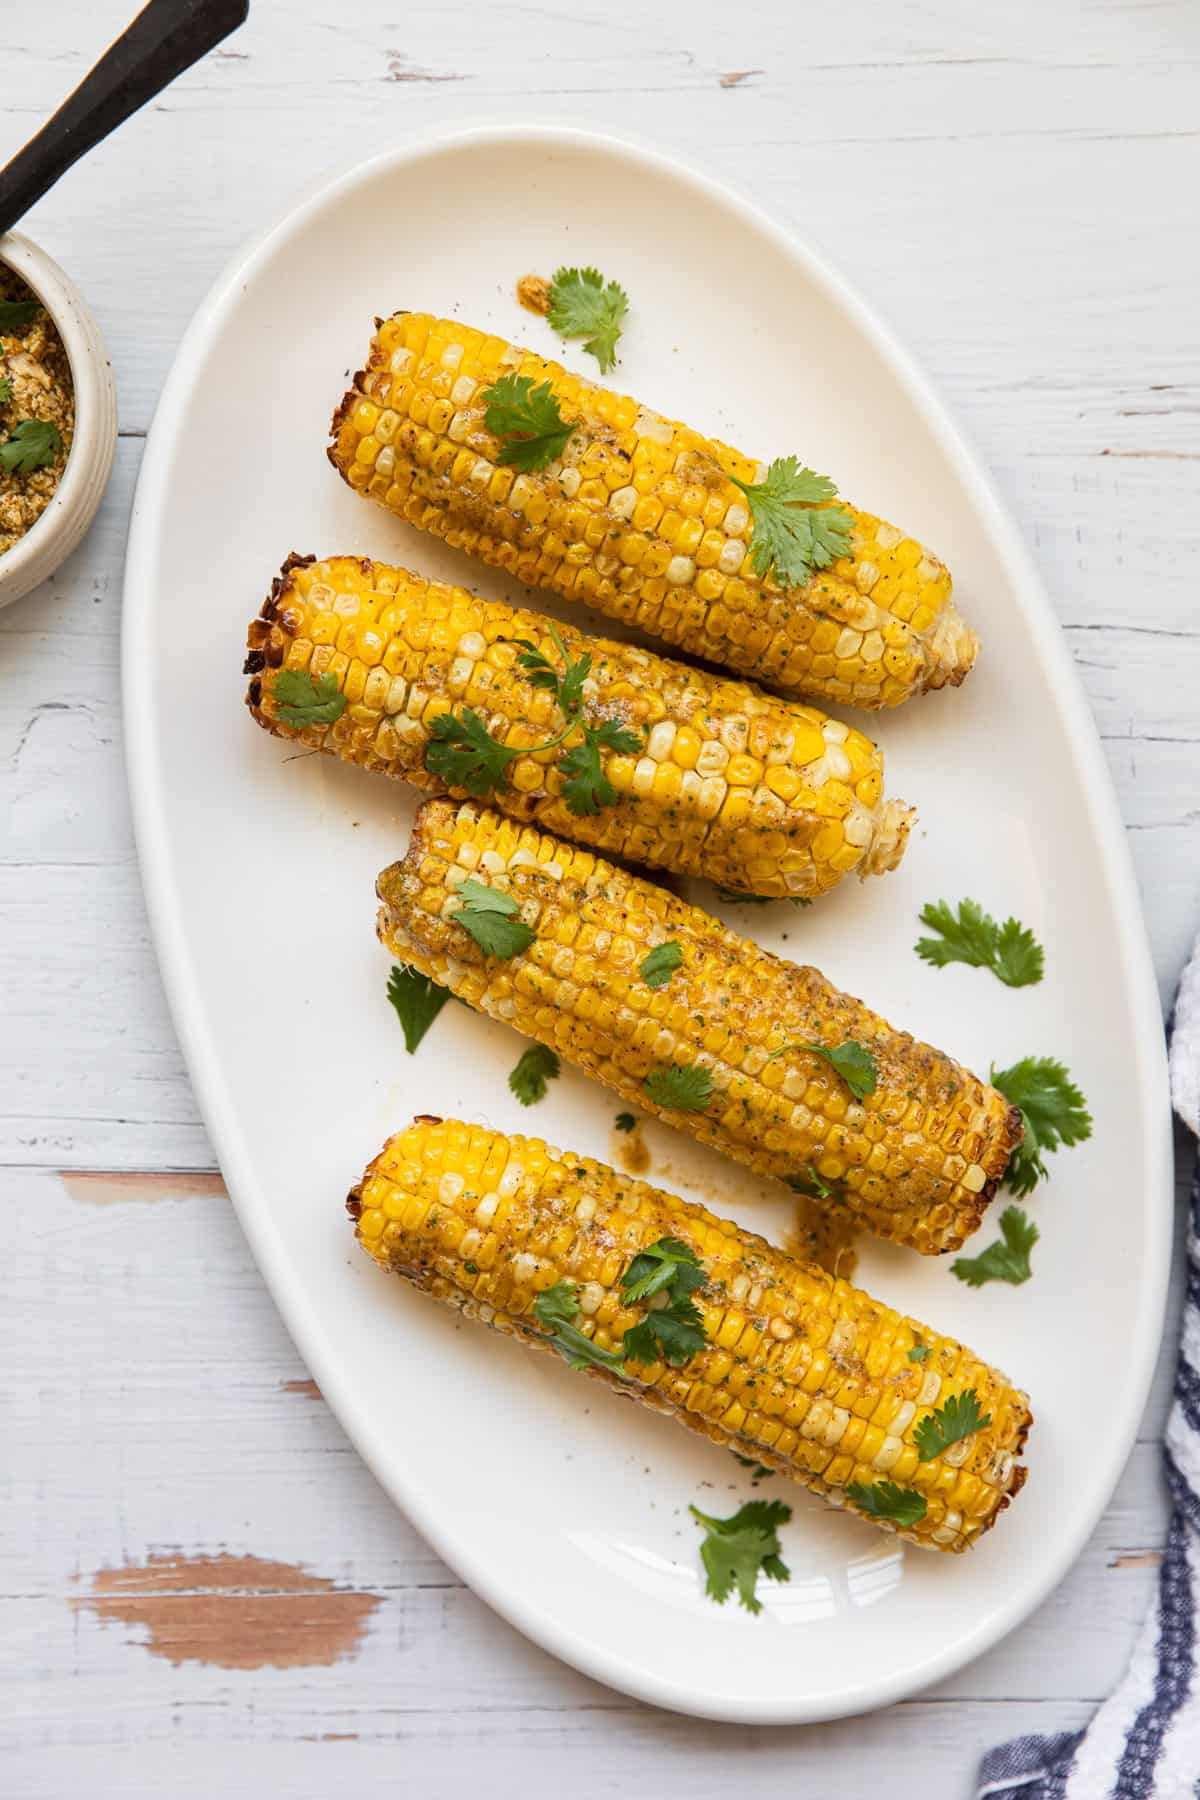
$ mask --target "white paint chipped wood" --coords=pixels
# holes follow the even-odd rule
[[[115,353],[124,432],[112,485],[93,533],[61,575],[0,617],[0,1197],[10,1228],[0,1319],[9,1419],[1,1551],[4,1789],[18,1795],[373,1796],[428,1787],[506,1795],[569,1784],[706,1800],[776,1783],[845,1796],[882,1791],[964,1800],[980,1749],[1011,1732],[1076,1725],[1117,1677],[1153,1584],[1165,1518],[1156,1447],[1170,1388],[1165,1357],[1133,1458],[1093,1542],[1058,1592],[1005,1644],[930,1694],[870,1719],[800,1731],[741,1731],[657,1715],[566,1671],[499,1622],[445,1570],[359,1464],[290,1347],[222,1196],[158,985],[138,884],[122,778],[117,673],[121,548],[142,437],[183,324],[239,241],[329,165],[429,128],[533,117],[640,134],[733,181],[831,251],[924,362],[982,451],[1027,536],[1061,617],[1100,726],[1138,868],[1162,993],[1171,993],[1200,902],[1200,649],[1194,569],[1200,454],[1200,342],[1196,339],[1199,15],[1189,0],[1014,0],[1006,7],[745,4],[733,15],[710,0],[592,8],[362,0],[352,8],[258,2],[250,25],[64,182],[28,225],[83,283]],[[230,1603],[304,1599],[362,1628],[333,1662],[244,1669],[153,1654],[145,1629],[87,1606],[100,1570],[158,1571],[248,1570],[249,1596],[188,1587],[219,1650]],[[124,0],[66,0],[24,14],[0,64],[0,162],[49,113],[132,9]]]

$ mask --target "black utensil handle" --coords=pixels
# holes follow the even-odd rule
[[[10,229],[39,198],[82,156],[246,20],[250,0],[150,0],[38,134],[0,172],[0,234]]]

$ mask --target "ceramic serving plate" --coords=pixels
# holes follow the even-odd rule
[[[263,1274],[325,1397],[377,1476],[452,1567],[520,1630],[595,1677],[660,1705],[731,1721],[791,1722],[828,1718],[890,1702],[962,1666],[1025,1617],[1062,1576],[1099,1518],[1133,1441],[1160,1331],[1170,1220],[1167,1108],[1160,1021],[1124,839],[1093,727],[1047,599],[976,461],[902,353],[836,273],[742,200],[660,156],[584,134],[526,129],[477,132],[383,155],[312,193],[248,247],[199,309],[165,388],[139,482],[127,565],[124,665],[128,758],[144,880],[172,1011],[216,1151]],[[447,1008],[412,1059],[384,994],[389,961],[374,939],[374,876],[403,850],[413,803],[409,790],[266,737],[242,707],[244,630],[287,552],[366,553],[515,599],[529,597],[352,494],[324,458],[329,415],[365,352],[374,317],[398,308],[441,310],[552,353],[550,328],[516,307],[516,277],[585,261],[622,280],[633,302],[615,383],[655,407],[768,457],[795,451],[870,508],[902,523],[946,558],[983,653],[965,688],[920,699],[874,725],[888,750],[890,791],[918,804],[922,820],[899,872],[798,911],[784,904],[726,912],[732,921],[983,1072],[1031,1053],[1061,1056],[1085,1091],[1097,1124],[1091,1143],[1053,1157],[1053,1178],[1028,1205],[1042,1232],[1029,1284],[968,1290],[941,1261],[866,1242],[858,1279],[881,1297],[963,1339],[1029,1389],[1035,1414],[1026,1490],[977,1549],[958,1559],[914,1551],[794,1490],[784,1546],[792,1581],[768,1587],[761,1617],[705,1598],[690,1504],[730,1512],[753,1491],[733,1458],[381,1275],[354,1244],[343,1196],[385,1137],[417,1112],[464,1116],[616,1161],[615,1098],[569,1069],[537,1108],[522,1110],[505,1083],[523,1040],[457,1005]],[[912,952],[923,902],[967,895],[1031,925],[1047,948],[1045,982],[1012,992],[978,969],[930,970]],[[789,1198],[668,1129],[650,1124],[651,1178],[772,1235],[787,1229]]]

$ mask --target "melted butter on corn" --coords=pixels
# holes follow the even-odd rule
[[[665,1235],[689,1244],[705,1268],[708,1283],[697,1296],[708,1345],[679,1370],[662,1363],[627,1365],[628,1382],[593,1369],[592,1376],[628,1391],[718,1444],[762,1463],[852,1512],[846,1488],[886,1478],[925,1496],[926,1517],[899,1535],[922,1547],[961,1553],[992,1525],[1026,1478],[1018,1459],[1031,1421],[1027,1396],[965,1348],[694,1204],[537,1139],[511,1136],[461,1122],[419,1119],[388,1142],[349,1197],[359,1240],[379,1264],[468,1315],[529,1343],[552,1346],[532,1312],[537,1296],[562,1279],[574,1285],[580,1308],[578,1327],[604,1350],[621,1352],[623,1335],[643,1314],[625,1304],[619,1277],[639,1251]],[[937,1458],[920,1460],[915,1427],[928,1410],[971,1388],[990,1423]],[[916,1343],[930,1351],[921,1364],[907,1360]]]
[[[926,689],[959,684],[970,669],[979,646],[951,600],[951,577],[933,553],[883,520],[856,510],[850,551],[798,589],[785,590],[750,566],[752,520],[744,495],[729,477],[754,482],[766,473],[754,460],[534,354],[462,323],[403,312],[378,324],[367,363],[334,416],[330,458],[350,485],[426,531],[526,582],[583,602],[685,650],[782,688],[866,708],[891,707]],[[487,430],[485,393],[503,372],[550,382],[564,418],[578,424],[561,457],[543,469],[522,474],[500,464],[498,440]]]
[[[812,1169],[842,1195],[838,1203],[869,1230],[929,1254],[957,1249],[978,1225],[1021,1133],[1019,1111],[947,1055],[895,1030],[859,1001],[837,991],[815,970],[784,962],[663,889],[587,852],[474,805],[434,800],[419,808],[406,856],[379,876],[379,935],[392,952],[465,1000],[574,1062],[644,1112],[655,1114],[759,1172],[785,1180]],[[455,918],[462,881],[486,871],[486,880],[513,895],[536,938],[526,951],[508,960],[489,959]],[[877,1064],[877,1090],[859,1104],[823,1057],[774,1051],[802,1043],[840,1044],[851,1038],[869,1047]],[[642,1086],[650,1072],[675,1063],[707,1069],[715,1092],[703,1111],[670,1109],[654,1104]],[[651,990],[640,977],[640,963],[651,946],[668,938],[680,943],[683,961],[665,986]]]
[[[572,660],[589,651],[593,664],[583,691],[588,720],[614,719],[645,734],[640,755],[599,752],[617,800],[589,817],[573,814],[562,799],[561,750],[518,756],[490,803],[509,814],[616,855],[765,896],[816,897],[853,871],[862,877],[895,868],[903,853],[913,815],[903,803],[882,799],[883,755],[863,734],[810,708],[620,643],[590,639],[564,625],[559,632]],[[431,723],[445,711],[473,707],[498,741],[512,748],[534,747],[556,733],[560,720],[554,696],[531,686],[519,670],[517,638],[533,640],[557,666],[558,654],[542,617],[366,559],[336,557],[320,562],[291,558],[248,634],[251,712],[265,728],[436,792],[447,790],[424,766]],[[279,668],[333,677],[349,703],[333,724],[296,728],[279,720],[272,683]]]

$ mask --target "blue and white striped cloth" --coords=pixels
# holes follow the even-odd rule
[[[1187,1249],[1187,1283],[1175,1396],[1164,1445],[1167,1480],[1174,1503],[1156,1601],[1142,1627],[1123,1681],[1082,1731],[1018,1738],[989,1752],[980,1766],[979,1800],[1191,1800],[1200,1798],[1200,1650],[1196,1626],[1200,1613],[1200,1159],[1192,1183]],[[1172,1094],[1176,1111],[1187,1126],[1200,1138],[1200,939],[1181,983],[1175,1013],[1170,1055]]]

